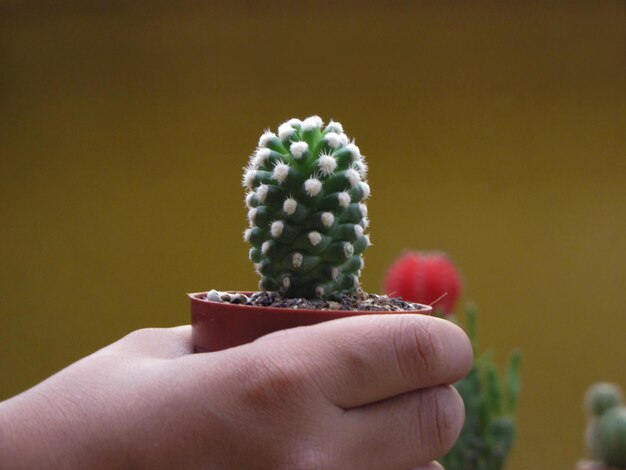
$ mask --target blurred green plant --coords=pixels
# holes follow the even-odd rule
[[[499,376],[492,352],[488,351],[479,355],[477,328],[477,309],[469,304],[466,309],[465,329],[471,341],[475,359],[471,370],[467,377],[455,384],[465,403],[465,424],[454,447],[440,460],[447,470],[501,470],[513,446],[517,431],[515,417],[520,392],[520,374],[521,352],[515,349],[510,356],[504,377]],[[388,295],[401,297],[405,300],[433,305],[434,315],[455,322],[454,310],[462,288],[461,276],[455,264],[444,252],[408,251],[395,260],[386,273],[385,288]]]
[[[515,417],[521,389],[520,376],[521,352],[515,349],[511,354],[503,377],[499,375],[491,350],[479,355],[477,329],[477,309],[472,304],[466,308],[466,322],[465,329],[471,341],[475,356],[474,364],[468,376],[454,385],[465,402],[465,424],[455,445],[439,462],[448,470],[498,470],[502,469],[512,449],[516,437],[517,427]]]

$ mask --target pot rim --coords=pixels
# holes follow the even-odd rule
[[[320,309],[292,308],[271,306],[251,305],[235,304],[227,302],[222,302],[210,301],[204,298],[200,298],[200,296],[207,294],[208,290],[203,292],[189,293],[187,295],[192,301],[203,304],[218,305],[224,306],[230,309],[243,310],[257,309],[261,310],[270,309],[288,312],[299,312],[308,314],[329,315],[335,315],[340,312],[344,312],[348,315],[354,315],[360,312],[370,315],[375,314],[408,314],[413,313],[423,315],[430,315],[432,312],[432,306],[413,302],[421,308],[414,310],[392,311],[358,310],[342,310]],[[249,296],[259,291],[248,291],[224,290],[223,292],[231,294],[243,294]]]

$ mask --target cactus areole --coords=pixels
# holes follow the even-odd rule
[[[356,292],[359,288],[359,278],[364,265],[362,254],[371,243],[366,232],[368,225],[366,201],[370,195],[370,188],[367,182],[367,165],[359,149],[344,132],[342,124],[332,121],[325,125],[318,115],[301,120],[292,119],[280,125],[276,133],[268,131],[262,134],[244,172],[243,185],[247,191],[245,199],[248,210],[249,227],[244,231],[244,238],[251,246],[249,257],[261,279],[259,285],[261,290],[276,292],[287,298],[309,298],[336,299],[347,293]]]

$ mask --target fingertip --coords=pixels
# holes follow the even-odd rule
[[[400,339],[396,348],[403,363],[408,364],[413,364],[413,368],[405,366],[405,370],[413,370],[416,379],[420,381],[422,387],[454,383],[466,376],[472,368],[473,356],[471,342],[461,327],[447,320],[435,317],[416,315],[414,316],[400,316],[400,324],[393,325],[396,331],[401,330],[394,338]]]
[[[465,421],[465,407],[463,399],[456,388],[452,385],[438,386],[436,399],[437,407],[437,414],[436,419],[438,424],[437,426],[440,436],[441,453],[445,454],[453,447],[461,432]]]
[[[352,447],[350,455],[367,462],[394,462],[394,468],[414,468],[415,463],[433,465],[434,460],[449,452],[457,440],[464,424],[465,411],[462,399],[452,385],[442,385],[419,390],[398,396],[363,407],[347,411],[342,416],[346,434],[353,437],[355,443],[368,443],[366,447]]]
[[[447,322],[455,331],[458,345],[459,371],[461,375],[459,379],[463,378],[469,373],[472,368],[473,364],[474,353],[472,344],[466,332],[458,325],[447,320],[442,320]]]
[[[436,325],[434,333],[442,338],[445,338],[445,346],[449,351],[448,357],[453,357],[454,361],[451,364],[453,370],[450,371],[450,379],[449,383],[453,383],[463,378],[471,371],[473,364],[473,356],[474,356],[472,344],[464,329],[452,321],[436,317],[425,317]]]

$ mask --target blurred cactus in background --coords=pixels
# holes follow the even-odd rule
[[[516,424],[515,417],[520,391],[520,370],[521,354],[519,350],[514,350],[509,359],[505,374],[501,379],[499,375],[491,352],[486,352],[479,356],[476,330],[477,312],[472,306],[466,309],[466,323],[465,328],[472,343],[475,355],[474,366],[466,378],[455,384],[465,403],[465,423],[458,440],[452,450],[442,458],[441,462],[447,470],[499,470],[503,468],[514,443],[516,435]]]
[[[333,298],[359,290],[359,278],[364,265],[362,254],[371,243],[364,231],[368,228],[367,207],[365,203],[371,193],[367,181],[367,165],[357,146],[346,135],[341,124],[332,121],[325,125],[317,115],[302,120],[292,119],[279,126],[276,134],[268,131],[261,136],[257,147],[244,171],[243,184],[247,189],[246,201],[250,226],[244,233],[244,239],[252,245],[249,256],[261,277],[260,288],[266,291],[276,291],[284,297]]]
[[[626,469],[626,406],[624,406],[622,390],[615,384],[601,382],[592,385],[588,390],[585,397],[585,407],[588,419],[585,434],[586,443],[593,460],[579,462],[578,469]]]
[[[461,289],[461,278],[456,267],[446,254],[441,252],[408,252],[399,257],[389,269],[385,281],[385,289],[388,295],[400,297],[405,300],[420,299],[420,303],[432,305],[434,313],[440,316],[449,316],[454,312]]]
[[[471,341],[475,356],[473,367],[467,377],[455,384],[465,403],[465,424],[455,445],[440,461],[447,470],[501,470],[513,446],[516,435],[515,417],[520,391],[520,371],[521,353],[516,350],[510,356],[505,376],[501,378],[494,363],[493,356],[489,351],[478,356],[477,327],[477,310],[470,305],[466,310],[466,322],[465,329]],[[403,255],[390,267],[385,280],[386,293],[391,296],[400,296],[405,300],[429,304],[434,302],[433,308],[435,313],[445,318],[452,319],[461,289],[461,277],[455,265],[443,252],[408,252]]]

